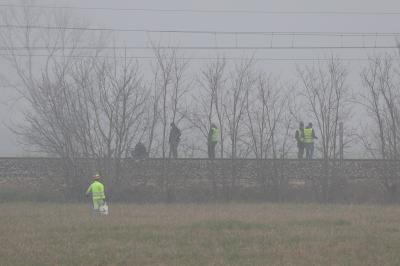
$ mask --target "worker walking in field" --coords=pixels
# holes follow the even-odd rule
[[[86,192],[87,197],[91,194],[92,194],[93,205],[93,209],[97,212],[102,212],[101,206],[102,207],[106,205],[105,200],[105,194],[104,185],[99,181],[101,177],[99,176],[101,175],[97,174],[93,176],[93,181],[91,185],[89,187]],[[107,211],[108,213],[108,209],[107,207]]]
[[[210,159],[214,159],[215,157],[215,148],[218,141],[219,133],[219,131],[216,125],[215,124],[211,124],[210,130],[208,136],[208,156]]]
[[[318,139],[317,138],[315,135],[315,133],[312,127],[313,126],[312,123],[309,123],[307,127],[303,129],[304,135],[304,145],[306,152],[306,159],[310,160],[313,158],[314,150],[314,139]]]

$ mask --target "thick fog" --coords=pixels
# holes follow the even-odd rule
[[[201,1],[121,1],[90,0],[84,1],[70,0],[72,1],[33,1],[32,5],[81,7],[76,9],[57,9],[53,12],[66,12],[79,25],[95,28],[117,29],[117,31],[105,31],[104,43],[118,47],[148,46],[152,43],[162,46],[191,47],[191,49],[179,50],[181,56],[191,59],[187,72],[188,82],[193,90],[199,87],[197,82],[201,68],[217,57],[227,57],[230,70],[242,58],[254,57],[256,61],[256,68],[279,79],[279,83],[284,87],[296,86],[300,81],[297,69],[306,65],[311,66],[319,62],[311,60],[331,57],[344,58],[343,62],[348,72],[347,85],[355,95],[362,90],[360,73],[367,64],[367,57],[385,52],[396,54],[396,49],[382,47],[396,45],[396,36],[368,35],[358,35],[346,36],[346,33],[397,33],[399,13],[390,13],[400,10],[400,3],[396,1],[350,1],[346,0],[330,1],[234,1],[230,0],[218,1],[205,0]],[[14,87],[22,86],[15,71],[5,59],[0,61],[1,94],[0,103],[0,156],[24,156],[33,154],[28,148],[18,144],[17,137],[10,129],[22,124],[24,113],[29,110]],[[153,51],[144,49],[120,49],[116,52],[119,56],[146,57],[139,59],[142,75],[151,80],[153,59],[146,58],[154,56]],[[200,46],[279,47],[286,49],[192,49]],[[354,106],[351,119],[356,129],[361,121],[367,121],[361,106]],[[305,47],[332,47],[359,46],[360,49],[289,49],[296,46]],[[6,4],[19,4],[15,1],[3,1],[0,7],[2,14],[10,14],[11,8]],[[333,36],[316,35],[308,36],[296,34],[303,32],[326,33],[339,33]],[[161,33],[151,31],[208,31],[203,34],[196,33],[190,34],[165,32]],[[44,60],[35,59],[36,75],[44,68]],[[359,151],[357,147],[353,147],[348,153],[355,158]],[[310,120],[305,113],[298,117],[306,121]],[[265,32],[265,34],[245,34],[249,32]],[[218,10],[239,11],[241,12],[217,12]],[[238,32],[238,34],[226,34],[222,32]],[[132,29],[149,30],[136,32]],[[273,33],[292,33],[284,35],[274,34]],[[373,12],[383,12],[386,14],[374,14]],[[36,12],[42,8],[32,8]],[[363,50],[363,46],[373,48]],[[3,56],[8,51],[2,51]]]

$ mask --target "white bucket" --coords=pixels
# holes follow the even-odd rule
[[[104,215],[108,215],[109,211],[108,213],[108,207],[107,203],[104,203],[103,205],[99,207],[99,210],[100,214]]]

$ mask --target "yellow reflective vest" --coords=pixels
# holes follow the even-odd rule
[[[219,132],[218,128],[211,128],[211,142],[218,142]]]
[[[92,193],[92,199],[94,200],[105,199],[104,186],[103,184],[98,181],[94,181],[89,187],[86,192],[86,194]]]
[[[303,143],[310,144],[308,143],[313,143],[313,129],[311,128],[304,128],[304,132]]]

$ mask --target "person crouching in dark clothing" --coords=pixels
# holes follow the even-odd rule
[[[148,157],[148,154],[146,148],[142,142],[138,142],[135,146],[134,150],[131,153],[132,157],[136,160],[142,160]]]

